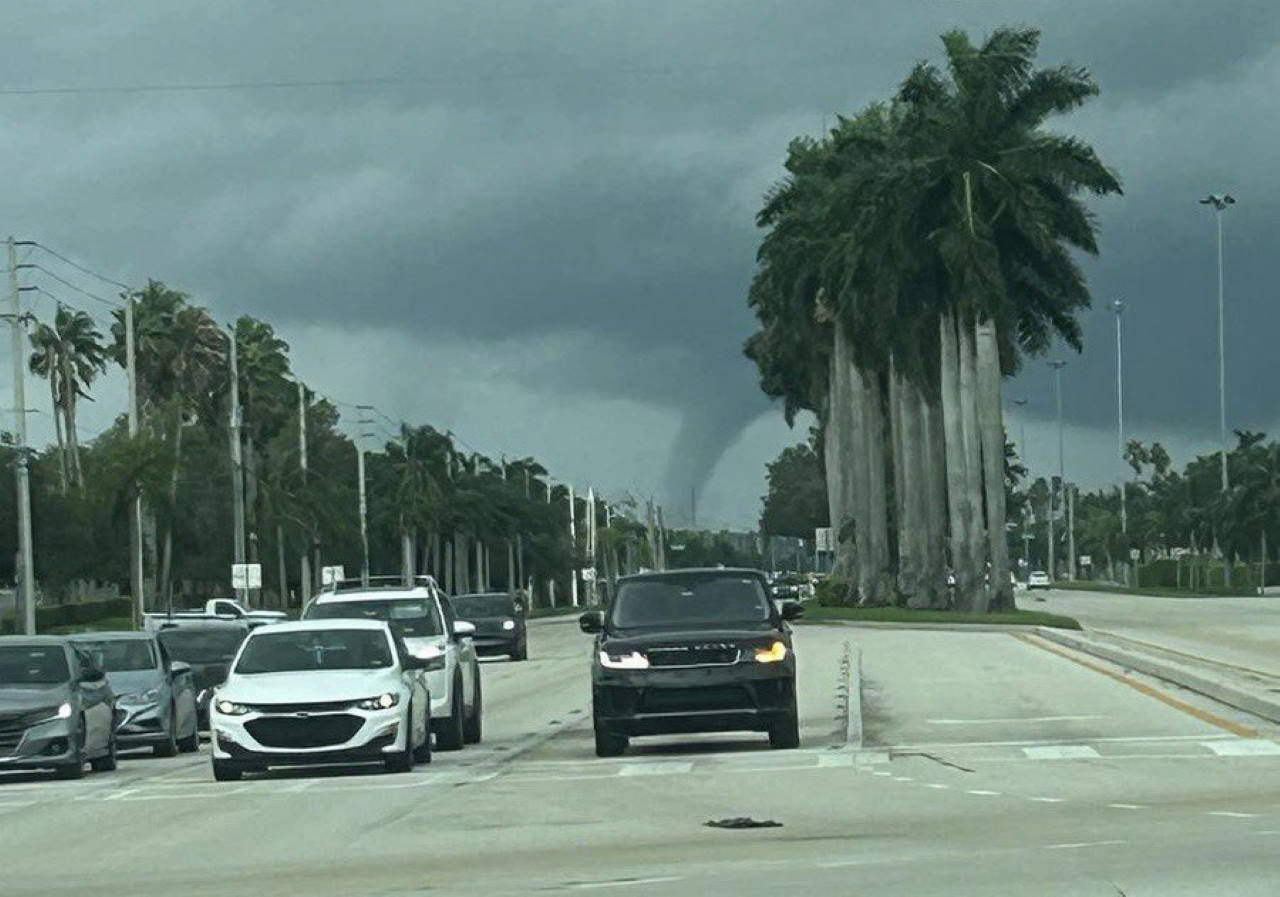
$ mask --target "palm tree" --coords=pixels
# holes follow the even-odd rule
[[[77,431],[77,406],[80,398],[91,399],[88,390],[99,373],[105,370],[107,351],[102,344],[102,335],[92,318],[85,312],[72,310],[59,304],[52,327],[47,324],[39,324],[30,337],[34,351],[29,361],[31,372],[49,378],[56,419],[60,416],[59,439],[60,467],[64,480],[83,490],[83,477]],[[62,445],[65,431],[65,451]]]

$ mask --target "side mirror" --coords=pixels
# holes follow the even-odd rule
[[[583,614],[579,617],[579,627],[582,632],[591,634],[601,632],[604,627],[604,613],[601,611],[590,611]]]
[[[184,674],[188,674],[192,672],[192,667],[186,662],[175,660],[170,663],[169,668],[169,673],[172,678],[176,678]]]
[[[782,604],[781,611],[782,620],[791,621],[801,619],[804,614],[804,606],[798,602],[792,601],[787,601]]]
[[[458,620],[453,623],[453,634],[455,639],[458,640],[465,638],[473,637],[477,631],[474,623]]]

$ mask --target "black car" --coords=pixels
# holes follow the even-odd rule
[[[526,608],[520,596],[504,593],[473,593],[450,597],[457,618],[475,624],[476,632],[472,640],[478,655],[507,654],[513,662],[527,660],[527,643]]]
[[[249,625],[239,621],[208,619],[204,620],[190,620],[162,625],[157,637],[172,659],[187,663],[191,667],[196,693],[196,705],[198,729],[208,731],[209,705],[214,690],[226,680],[230,665],[250,629]]]
[[[91,655],[61,636],[10,636],[0,638],[0,772],[15,769],[53,769],[60,778],[81,778],[87,761],[96,772],[116,769],[116,700],[103,670],[96,665]]]
[[[788,621],[800,618],[803,611],[798,603],[777,604],[770,597],[764,575],[754,570],[717,568],[648,573],[621,578],[607,610],[587,612],[580,617],[581,630],[597,635],[592,667],[593,709],[596,755],[613,757],[625,751],[631,736],[744,730],[767,732],[773,748],[795,748],[800,744],[796,691],[796,663]]]

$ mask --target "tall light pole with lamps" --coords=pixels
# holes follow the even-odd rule
[[[1057,415],[1059,468],[1058,485],[1065,491],[1066,487],[1064,470],[1065,466],[1061,380],[1061,369],[1066,366],[1066,361],[1055,360],[1048,363],[1055,373],[1055,391]],[[1049,575],[1051,579],[1056,578],[1055,509],[1057,489],[1051,485],[1050,492],[1049,537]]]
[[[1227,207],[1235,204],[1235,199],[1229,194],[1210,194],[1198,202],[1203,205],[1210,205],[1214,208],[1217,234],[1217,297],[1218,319],[1219,393],[1221,465],[1221,492],[1226,493],[1229,489],[1225,403],[1224,267],[1223,242],[1223,214]],[[1224,556],[1224,586],[1231,587],[1231,563]]]

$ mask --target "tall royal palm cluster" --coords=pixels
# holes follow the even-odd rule
[[[950,602],[946,570],[955,572],[955,607],[981,611],[1012,607],[1005,519],[1005,442],[1000,381],[1016,372],[1025,356],[1044,352],[1055,337],[1078,349],[1081,337],[1075,315],[1091,301],[1077,257],[1097,253],[1096,226],[1082,198],[1120,192],[1119,182],[1085,142],[1046,129],[1047,119],[1074,109],[1098,92],[1086,69],[1067,66],[1036,69],[1039,32],[1002,28],[977,47],[963,31],[944,34],[945,68],[919,62],[893,97],[841,120],[821,140],[798,138],[789,146],[785,178],[768,193],[757,222],[765,231],[748,300],[762,327],[746,344],[766,393],[783,399],[789,420],[802,408],[819,415],[831,521],[837,530],[836,572],[849,582],[849,601],[942,608]]]

